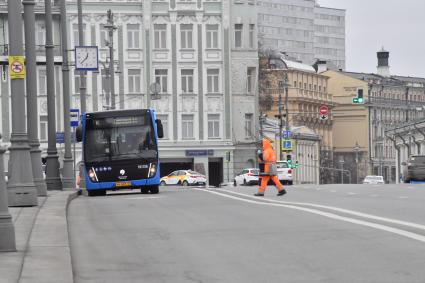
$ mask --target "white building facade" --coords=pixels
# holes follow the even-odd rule
[[[233,172],[255,164],[255,150],[257,134],[257,83],[258,61],[256,1],[217,0],[169,1],[158,0],[120,1],[83,1],[84,44],[99,46],[99,72],[87,72],[87,91],[86,102],[88,111],[101,111],[110,107],[108,96],[109,79],[105,70],[109,64],[109,49],[105,42],[109,38],[105,25],[107,21],[107,10],[111,9],[114,16],[114,25],[118,28],[114,31],[115,99],[115,109],[153,108],[164,126],[165,136],[160,142],[160,157],[163,174],[178,169],[196,169],[215,177],[209,181],[214,185],[233,178]],[[47,114],[44,107],[46,99],[43,95],[45,87],[45,68],[41,64],[38,68],[39,87],[39,130],[43,151],[47,146]],[[2,114],[1,130],[5,136],[10,136],[10,96],[8,92],[9,84],[6,73],[1,88]],[[77,7],[75,1],[67,1],[68,39],[71,51],[78,43]],[[63,131],[63,117],[60,57],[56,69],[57,132]],[[79,73],[72,70],[71,75],[71,108],[79,108],[80,102],[79,86],[80,82]],[[59,16],[55,16],[54,40],[60,50]],[[40,14],[40,21],[36,28],[43,46],[43,18]],[[160,85],[159,96],[153,95],[149,87],[155,82]],[[2,15],[2,23],[7,27],[7,13]],[[7,34],[1,44],[7,47]],[[73,62],[74,53],[70,51],[69,58]],[[225,158],[230,151],[230,162]],[[58,144],[59,153],[64,145]],[[37,5],[40,13],[45,9]],[[77,151],[77,161],[81,157]]]

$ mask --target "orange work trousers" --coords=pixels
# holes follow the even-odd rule
[[[259,193],[264,193],[267,186],[269,180],[271,179],[274,183],[278,190],[279,191],[281,191],[283,189],[283,185],[280,182],[276,175],[272,176],[261,176],[261,184],[259,189]]]

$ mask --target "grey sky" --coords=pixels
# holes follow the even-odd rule
[[[377,59],[376,58],[376,52],[383,47],[390,52],[390,71],[392,75],[404,75],[425,77],[425,0],[317,0],[321,6],[328,7],[346,9],[346,51],[347,71],[372,72],[376,72]]]

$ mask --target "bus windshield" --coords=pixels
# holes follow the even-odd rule
[[[157,146],[151,119],[148,114],[143,116],[119,117],[95,118],[87,120],[86,128],[85,151],[85,162],[95,162],[130,159],[144,159],[157,158]]]

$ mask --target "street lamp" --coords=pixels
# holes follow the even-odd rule
[[[279,98],[278,107],[279,115],[278,113],[279,123],[279,134],[280,160],[284,159],[283,158],[282,141],[283,128],[282,109],[283,107],[282,102],[281,89],[285,90],[285,114],[286,118],[285,125],[285,130],[287,133],[290,129],[289,128],[289,122],[288,97],[288,88],[290,85],[288,82],[288,77],[287,73],[285,73],[282,81],[279,81]]]
[[[115,78],[111,76],[110,75],[110,59],[109,61],[107,57],[105,62],[101,61],[98,62],[104,67],[100,70],[104,70],[105,74],[105,81],[102,81],[102,93],[104,89],[106,92],[105,98],[105,102],[103,108],[107,109],[107,110],[111,109],[115,109],[114,100],[111,99],[111,82],[109,82]],[[121,73],[118,62],[116,61],[112,64],[118,64],[114,73],[119,74]],[[96,71],[97,74],[100,71]]]
[[[356,184],[358,184],[358,153],[360,149],[360,148],[357,141],[356,141],[354,149],[355,153],[356,170]]]

